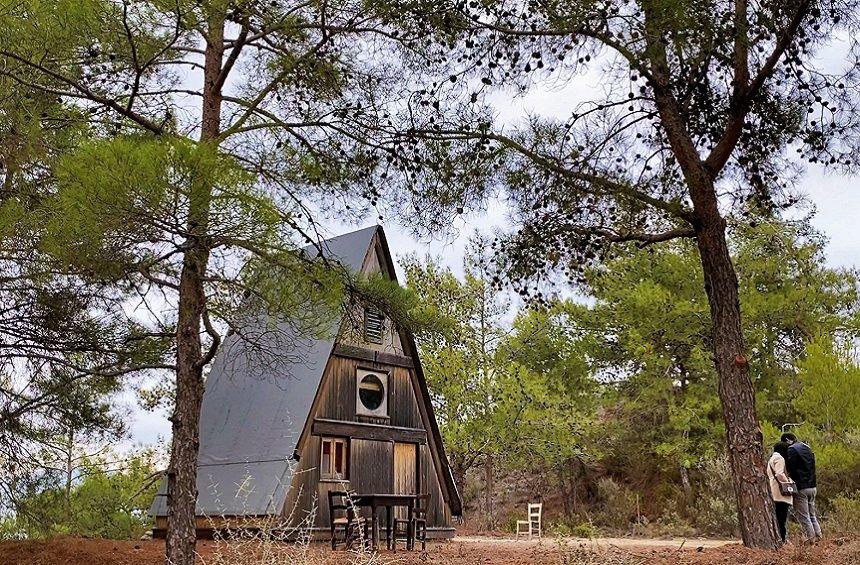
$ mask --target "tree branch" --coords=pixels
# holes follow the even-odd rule
[[[215,82],[214,89],[220,92],[226,80],[239,57],[246,43],[249,32],[247,22],[244,22],[238,37],[232,44],[231,51],[220,72],[218,77]]]
[[[75,90],[80,93],[81,97],[111,109],[157,135],[163,134],[163,128],[145,117],[121,105],[117,101],[106,98],[94,92],[77,81],[61,74],[38,63],[33,62],[10,51],[1,50],[0,55],[10,58],[70,86]],[[8,76],[14,76],[7,71],[3,72]],[[47,87],[44,90],[49,92],[53,90]],[[36,84],[35,88],[39,88]]]
[[[738,96],[733,95],[730,116],[724,134],[706,159],[705,164],[712,178],[715,179],[728,161],[740,138],[746,117],[749,112],[753,100],[758,94],[766,81],[772,74],[777,64],[784,54],[797,32],[810,7],[810,0],[802,0],[795,13],[788,25],[783,31],[772,52],[747,87],[738,93],[738,79],[736,66],[735,89]]]
[[[209,314],[208,309],[204,307],[202,314],[202,319],[206,332],[210,335],[212,342],[206,354],[199,360],[199,366],[204,366],[211,362],[217,352],[221,342],[221,337],[212,324]]]
[[[680,228],[658,233],[630,232],[619,233],[612,230],[604,229],[599,229],[595,231],[605,239],[614,243],[631,242],[637,242],[637,247],[642,248],[655,243],[660,243],[682,238],[696,238],[696,232],[691,228]]]
[[[589,184],[600,192],[611,193],[639,201],[666,212],[675,217],[691,222],[693,218],[692,213],[679,204],[653,197],[623,183],[606,178],[593,173],[572,170],[562,165],[552,158],[542,155],[511,138],[501,134],[489,132],[485,133],[462,131],[430,130],[411,130],[409,134],[421,136],[427,139],[490,139],[500,143],[554,172],[561,176]]]

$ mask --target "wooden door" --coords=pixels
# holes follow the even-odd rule
[[[394,483],[394,494],[413,494],[417,492],[417,445],[408,443],[394,443],[394,467],[393,471]],[[399,519],[407,519],[407,509],[403,508],[398,508],[395,516]]]

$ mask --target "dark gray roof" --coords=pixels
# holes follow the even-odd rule
[[[371,241],[376,232],[381,229],[380,226],[372,226],[321,241],[317,244],[311,244],[304,247],[304,252],[313,257],[319,256],[319,248],[323,250],[324,255],[330,258],[337,258],[341,264],[355,271],[361,268],[368,251]]]
[[[197,482],[198,490],[197,515],[260,515],[280,513],[292,476],[292,456],[309,413],[333,345],[333,340],[299,337],[289,324],[278,324],[276,332],[262,322],[260,332],[254,335],[254,343],[265,342],[266,349],[284,352],[261,367],[247,347],[248,341],[235,334],[226,339],[213,364],[206,382],[200,424],[200,447]],[[324,255],[355,271],[360,270],[378,225],[320,242]],[[166,485],[164,480],[150,509],[150,515],[167,516]],[[318,246],[311,245],[304,249],[312,258],[319,255]]]

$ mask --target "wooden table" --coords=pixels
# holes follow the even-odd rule
[[[358,493],[351,497],[352,503],[359,507],[369,507],[371,511],[371,524],[372,532],[371,539],[372,547],[375,551],[379,545],[378,509],[382,507],[386,508],[386,527],[387,547],[391,550],[393,539],[392,535],[393,517],[392,509],[396,507],[408,507],[407,549],[411,551],[414,547],[414,536],[412,518],[418,494],[365,493]]]

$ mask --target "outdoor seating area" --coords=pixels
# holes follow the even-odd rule
[[[414,550],[416,541],[421,541],[422,550],[426,549],[427,511],[430,499],[430,494],[359,493],[353,491],[330,491],[328,495],[332,551],[342,545],[347,549],[355,548],[357,544],[376,550],[380,547],[381,534],[380,521],[384,509],[385,525],[385,540],[387,549],[396,551],[398,542],[403,543],[408,552]]]

